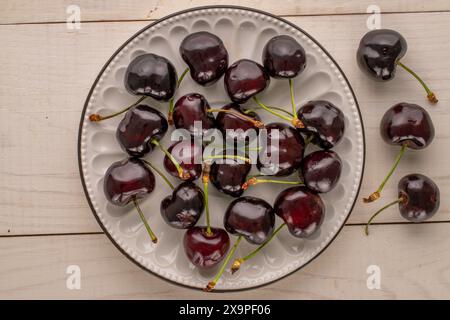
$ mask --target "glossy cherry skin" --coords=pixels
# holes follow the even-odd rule
[[[201,145],[193,141],[183,140],[175,143],[167,149],[178,162],[184,171],[188,172],[190,177],[188,180],[191,181],[198,179],[201,175],[202,171],[202,155],[203,149]],[[173,176],[179,178],[179,174],[175,166],[171,160],[166,155],[163,160],[163,164],[167,172]]]
[[[274,211],[271,205],[264,200],[256,197],[245,196],[237,199],[230,203],[225,213],[224,220],[225,229],[230,233],[234,235],[242,235],[249,243],[258,245],[264,243],[272,234],[274,229],[275,217]]]
[[[167,101],[173,97],[175,93],[178,80],[176,69],[170,61],[163,57],[153,54],[144,54],[135,58],[129,65],[125,73],[125,87],[130,94],[149,96],[157,100]]]
[[[385,142],[392,145],[400,145],[407,144],[408,147],[412,149],[422,149],[428,146],[432,141],[434,139],[435,131],[433,123],[427,111],[419,105],[406,103],[399,103],[388,109],[381,120],[380,129],[381,135]]]
[[[211,85],[217,81],[225,72],[228,67],[228,53],[221,39],[215,35],[204,31],[193,33],[185,37],[180,46],[180,54],[189,67],[191,76],[194,81],[203,86]]]
[[[182,229],[186,229],[194,226],[202,215],[205,206],[204,203],[204,193],[196,184],[186,181],[177,186],[173,191],[172,194],[163,199],[161,203],[160,210],[162,216],[166,223],[175,228]]]
[[[136,157],[141,157],[153,150],[152,140],[156,140],[159,141],[164,136],[168,129],[168,122],[162,113],[155,109],[146,105],[139,105],[129,109],[119,124],[116,133],[116,137],[121,147],[130,155]]]
[[[225,88],[229,96],[232,101],[240,104],[245,102],[252,97],[266,89],[270,82],[270,78],[263,66],[251,60],[243,59],[235,62],[227,69],[224,80]]]
[[[227,232],[225,230],[217,228],[211,228],[212,232],[212,235],[208,235],[206,231],[206,227],[194,227],[187,230],[184,236],[183,242],[185,251],[188,258],[195,266],[202,268],[210,268],[218,264],[224,257],[230,246],[230,239]]]
[[[272,123],[267,125],[266,124],[267,134],[267,147],[260,151],[258,158],[257,165],[258,170],[267,175],[283,176],[287,176],[293,173],[300,165],[303,157],[305,146],[304,140],[300,133],[295,128],[283,123]],[[277,160],[276,154],[278,152],[278,158]],[[273,156],[266,159],[265,158],[269,156]],[[276,134],[278,131],[278,137]]]
[[[204,134],[207,130],[215,127],[215,119],[212,113],[207,112],[210,107],[208,102],[205,97],[197,93],[190,93],[179,98],[174,107],[173,116],[174,124],[177,129],[187,129],[192,135],[196,136]],[[199,121],[201,124],[202,131],[199,133],[195,126],[195,121]]]
[[[318,145],[324,149],[330,149],[337,145],[341,140],[344,134],[345,128],[344,115],[341,110],[336,107],[335,105],[328,101],[322,100],[313,100],[315,101],[310,101],[300,108],[297,113],[298,117],[304,124],[305,128],[300,129],[300,131],[313,135],[313,143]]]
[[[332,190],[336,185],[341,175],[342,167],[342,162],[337,153],[331,150],[321,150],[308,154],[302,161],[299,173],[300,177],[308,188],[313,191],[319,193],[326,193]]]
[[[402,58],[405,54],[407,50],[407,43],[403,36],[394,30],[384,29],[379,29],[370,31],[364,35],[360,42],[356,57],[360,69],[371,78],[378,81],[387,81],[394,78],[396,70],[396,61]]]
[[[249,121],[241,118],[231,113],[222,112],[218,112],[216,117],[216,121],[217,127],[221,132],[225,139],[232,143],[232,142],[236,141],[239,143],[249,142],[250,141],[257,137],[259,130],[256,126]],[[262,119],[254,112],[244,113],[245,109],[236,103],[232,103],[220,108],[226,110],[232,110],[258,121]]]
[[[440,205],[440,191],[436,184],[429,178],[420,174],[410,174],[403,177],[398,184],[398,196],[404,200],[399,203],[399,209],[403,218],[413,222],[421,222],[430,218],[436,213]]]
[[[302,46],[292,37],[284,35],[274,37],[268,41],[263,50],[262,58],[263,64],[271,77],[276,78],[294,78],[304,70],[306,66],[306,53]]]
[[[233,197],[238,197],[242,195],[245,190],[241,187],[246,181],[249,173],[251,169],[251,164],[235,159],[223,159],[225,160],[216,161],[212,163],[210,171],[210,180],[213,185],[220,191],[224,193]]]
[[[140,199],[145,197],[153,191],[155,186],[155,177],[151,170],[140,160],[136,158],[131,158],[113,163],[106,171],[103,184],[105,196],[110,203],[119,206],[125,206],[134,199]]]
[[[307,238],[316,232],[320,226],[323,220],[325,212],[325,206],[320,196],[304,186],[295,186],[287,189],[281,192],[276,199],[274,205],[275,214],[282,218],[287,225],[290,233],[296,237],[303,238]]]

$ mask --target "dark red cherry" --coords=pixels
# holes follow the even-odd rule
[[[204,202],[204,193],[196,184],[186,181],[177,186],[173,191],[172,194],[162,200],[160,208],[161,214],[166,223],[175,228],[186,229],[194,226],[201,216],[205,207]]]
[[[372,30],[365,34],[361,40],[357,52],[357,62],[362,71],[375,80],[380,81],[386,81],[394,78],[396,70],[396,61],[402,58],[405,54],[407,50],[407,43],[404,37],[396,31],[387,29],[379,29],[375,30]]]
[[[170,153],[180,165],[182,169],[189,174],[189,181],[195,180],[199,178],[202,172],[202,157],[203,149],[201,145],[193,141],[183,140],[175,143],[171,145],[168,149]],[[179,172],[172,161],[165,155],[163,162],[165,168],[171,175],[180,179]]]
[[[273,234],[275,219],[274,211],[271,205],[264,200],[256,197],[245,196],[237,199],[230,203],[225,213],[224,220],[225,229],[230,233],[234,235],[242,235],[249,243],[256,244],[262,244]]]
[[[283,123],[272,123],[267,125],[266,124],[267,134],[267,146],[260,151],[258,158],[257,167],[259,171],[266,175],[285,176],[292,174],[295,170],[299,168],[304,153],[305,143],[303,138],[299,132],[295,128]]]
[[[271,77],[276,78],[294,78],[304,70],[306,66],[306,56],[305,51],[301,45],[293,38],[287,35],[281,35],[274,37],[268,41],[263,50],[262,58],[263,64]]]
[[[298,130],[302,131],[313,136],[312,142],[320,146],[321,148],[328,149],[332,148],[340,142],[344,134],[345,129],[344,116],[341,110],[336,107],[335,105],[330,102],[322,100],[315,100],[307,103],[298,110],[297,115],[305,127]]]
[[[249,173],[251,169],[251,164],[237,159],[222,159],[212,163],[210,171],[210,180],[215,187],[220,191],[224,193],[233,197],[238,197],[242,195],[244,191],[242,186],[246,180]]]
[[[295,186],[287,189],[281,192],[276,198],[274,206],[275,214],[282,218],[287,225],[290,233],[296,237],[305,238],[313,234],[320,226],[323,220],[325,212],[325,207],[321,197],[304,186]]]
[[[187,230],[184,236],[183,242],[185,251],[188,258],[195,266],[202,268],[209,268],[218,264],[224,257],[230,246],[230,239],[227,232],[225,230],[217,228],[211,228],[212,233],[208,235],[206,227],[194,227]]]
[[[321,150],[308,154],[302,161],[299,173],[300,177],[308,188],[313,191],[319,193],[324,193],[328,192],[334,188],[339,180],[342,168],[342,162],[338,154],[330,150]]]
[[[180,53],[183,59],[189,66],[191,76],[194,81],[203,86],[210,85],[216,82],[225,72],[228,66],[228,53],[221,39],[215,35],[205,31],[193,33],[185,37],[180,46]]]
[[[125,74],[125,87],[130,94],[149,96],[157,100],[167,101],[173,97],[176,89],[178,78],[176,70],[172,63],[165,58],[154,54],[144,54],[135,58],[129,65]]]
[[[263,91],[270,84],[270,77],[264,68],[259,64],[251,60],[243,59],[235,62],[226,71],[224,80],[225,88],[231,100],[237,103],[243,103],[258,93]]]
[[[413,222],[421,222],[430,218],[436,213],[439,208],[440,202],[440,192],[438,186],[429,178],[420,174],[410,174],[403,177],[398,184],[398,195],[401,200],[399,203],[399,209],[403,218]]]
[[[108,201],[117,206],[124,206],[134,200],[140,199],[145,197],[153,191],[155,186],[155,178],[152,172],[141,160],[134,158],[131,158],[113,163],[107,170],[105,174],[103,186],[105,195]]]
[[[381,135],[385,142],[392,145],[401,145],[405,144],[412,149],[422,149],[428,146],[433,140],[435,133],[434,125],[427,111],[419,105],[406,103],[402,102],[395,105],[386,111],[381,121],[380,130]]]
[[[220,130],[225,139],[231,142],[235,141],[240,142],[250,141],[257,137],[259,130],[259,128],[249,121],[232,113],[222,112],[218,112],[216,119],[217,128]],[[221,108],[221,110],[231,110],[257,121],[261,121],[260,117],[256,113],[252,111],[245,113],[243,112],[246,110],[236,103],[231,103]]]
[[[116,136],[121,146],[130,156],[141,157],[153,150],[152,140],[156,140],[159,141],[164,136],[168,129],[168,124],[166,119],[162,113],[152,107],[145,105],[138,105],[138,106],[131,108],[120,122],[116,131]]]
[[[197,93],[190,93],[179,98],[174,107],[173,118],[175,127],[178,129],[187,129],[191,134],[196,136],[204,134],[207,130],[215,127],[215,119],[212,113],[207,112],[210,107],[208,102],[205,97]],[[195,126],[195,122],[201,125],[201,132],[198,132],[199,128]]]

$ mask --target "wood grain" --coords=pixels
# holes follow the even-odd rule
[[[303,269],[273,284],[254,290],[232,293],[209,294],[177,286],[145,272],[124,257],[109,241],[105,235],[2,238],[0,245],[0,299],[25,298],[60,298],[69,299],[82,298],[119,299],[164,299],[168,298],[187,299],[334,299],[354,298],[367,299],[450,298],[450,240],[449,223],[421,225],[395,225],[373,226],[370,237],[364,237],[361,226],[346,226],[334,243],[319,257]],[[66,270],[69,265],[78,265],[81,269],[81,290],[67,290],[66,285]],[[381,290],[368,290],[366,283],[368,275],[366,271],[369,265],[378,265],[381,271]]]
[[[70,0],[3,0],[0,15],[0,24],[32,23],[65,22],[69,15],[66,12],[68,6],[75,4],[81,8],[81,20],[85,22],[90,21],[143,20],[158,19],[176,11],[199,6],[225,4],[219,0],[129,0],[125,1],[117,0],[99,0],[95,1],[81,0],[74,2]],[[274,1],[248,0],[242,1],[232,0],[225,3],[229,5],[247,6],[270,12],[277,15],[289,16],[300,15],[325,15],[365,13],[369,5],[378,5],[383,13],[396,12],[421,12],[444,11],[450,10],[450,3],[446,0],[403,0],[399,1],[383,0],[374,1],[370,0],[308,0],[296,1],[292,0]]]
[[[121,23],[85,23],[78,32],[68,31],[63,24],[0,26],[0,38],[4,45],[0,53],[2,72],[0,79],[0,201],[0,235],[94,232],[101,231],[86,204],[78,174],[76,149],[79,117],[88,91],[102,65],[116,49],[131,35],[144,26],[145,22]],[[289,19],[316,37],[341,65],[353,86],[359,101],[366,129],[367,151],[366,171],[361,196],[366,195],[375,189],[390,166],[398,149],[384,144],[378,133],[379,120],[386,109],[395,103],[406,100],[424,105],[430,112],[436,127],[435,142],[425,151],[408,152],[384,193],[386,202],[396,197],[396,183],[403,174],[414,172],[424,173],[433,178],[441,188],[442,197],[441,209],[432,220],[439,221],[450,221],[450,155],[450,136],[446,128],[450,120],[450,87],[450,60],[446,58],[450,48],[450,42],[445,41],[450,24],[450,13],[421,13],[417,14],[393,14],[385,17],[384,23],[404,34],[409,44],[409,51],[403,62],[415,69],[437,93],[440,101],[437,106],[428,106],[420,85],[406,73],[399,70],[396,79],[388,84],[375,83],[366,78],[355,65],[354,54],[360,38],[365,32],[365,15],[329,16],[325,24],[322,17],[297,17]],[[366,206],[358,201],[349,223],[363,223],[383,201]],[[378,218],[378,222],[391,222],[402,221],[397,209],[393,208]]]

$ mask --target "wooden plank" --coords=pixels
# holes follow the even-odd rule
[[[87,93],[100,68],[113,52],[132,34],[144,26],[145,22],[123,23],[85,23],[78,32],[70,32],[61,24],[41,25],[0,26],[0,38],[4,45],[0,53],[2,72],[0,79],[0,196],[0,235],[15,234],[96,232],[100,230],[87,205],[78,176],[76,147],[79,116]],[[404,61],[424,77],[439,96],[440,102],[436,107],[428,106],[418,83],[403,71],[399,71],[396,79],[388,84],[375,83],[366,78],[356,66],[354,56],[360,38],[365,32],[365,15],[330,16],[325,23],[322,17],[298,17],[289,19],[317,38],[338,61],[353,85],[362,109],[368,142],[366,171],[361,195],[367,195],[376,188],[382,176],[386,173],[398,150],[383,143],[378,132],[379,121],[387,107],[404,100],[422,104],[429,109],[436,126],[436,140],[426,151],[408,152],[384,193],[387,202],[396,196],[396,182],[404,174],[414,172],[424,173],[436,180],[442,191],[442,207],[433,220],[450,220],[450,206],[448,201],[450,190],[450,137],[446,129],[450,119],[450,89],[447,85],[450,81],[450,63],[446,55],[450,50],[450,43],[445,41],[450,24],[450,13],[388,14],[383,19],[387,25],[402,32],[409,41],[409,51]],[[349,223],[363,223],[383,201],[365,206],[359,202],[350,219]],[[378,218],[379,222],[403,221],[396,210],[393,208]]]
[[[408,299],[412,298],[433,299],[450,298],[450,223],[439,224],[374,226],[369,237],[364,237],[361,226],[346,227],[333,244],[319,257],[303,269],[280,281],[259,289],[235,293],[209,294],[180,287],[162,280],[145,272],[125,258],[103,235],[5,238],[0,239],[0,298],[75,298],[142,299],[147,298],[167,299],[171,298],[186,299],[271,299],[276,298],[283,299],[342,299],[346,298],[379,299]],[[66,270],[69,265],[78,265],[81,270],[81,290],[67,290],[66,285]],[[381,273],[381,290],[368,290],[366,283],[368,276],[366,270],[371,265],[379,266]]]
[[[278,15],[290,16],[297,15],[326,15],[345,14],[366,13],[369,5],[378,5],[383,13],[396,12],[417,12],[446,11],[450,10],[450,3],[446,0],[423,1],[419,0],[403,0],[399,1],[381,0],[374,2],[370,0],[336,0],[331,2],[327,0],[278,1],[266,0],[247,0],[243,1],[231,0],[226,4],[257,8]],[[223,1],[216,0],[212,1],[208,0],[130,0],[126,1],[114,0],[103,0],[97,1],[81,0],[74,3],[80,7],[82,21],[142,20],[158,19],[179,10],[187,9],[198,6],[213,5],[222,5]],[[74,1],[66,0],[55,1],[49,0],[3,0],[0,15],[0,24],[22,23],[65,22],[68,16],[67,11],[68,6],[73,5]]]

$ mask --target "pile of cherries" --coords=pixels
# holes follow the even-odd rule
[[[229,65],[228,52],[220,38],[208,32],[197,32],[187,36],[180,44],[180,55],[188,66],[179,78],[173,64],[166,58],[150,53],[139,56],[129,63],[124,81],[127,92],[140,97],[135,103],[121,111],[107,116],[91,114],[90,121],[100,121],[124,114],[116,132],[117,140],[129,157],[110,166],[104,177],[104,190],[107,200],[118,206],[134,204],[153,242],[157,239],[139,205],[139,201],[149,195],[155,188],[154,170],[164,179],[172,190],[172,194],[161,201],[160,210],[163,219],[171,228],[186,229],[183,240],[184,250],[189,260],[198,268],[210,268],[222,263],[213,280],[207,284],[205,291],[213,290],[242,239],[258,247],[244,257],[235,259],[231,271],[236,272],[243,263],[250,259],[269,243],[286,226],[293,237],[308,238],[316,232],[324,219],[325,207],[320,194],[332,191],[340,178],[342,162],[338,154],[332,150],[341,140],[345,131],[344,116],[341,110],[330,102],[323,100],[309,101],[297,110],[294,96],[293,81],[307,66],[305,50],[294,38],[284,35],[274,37],[267,42],[262,53],[262,64],[243,58]],[[381,131],[383,138],[389,143],[401,146],[401,152],[391,172],[380,187],[367,201],[375,200],[406,149],[421,149],[429,145],[434,136],[434,128],[428,113],[418,105],[400,103],[389,109],[382,120]],[[363,37],[358,53],[358,64],[375,79],[384,81],[393,78],[396,64],[411,71],[399,61],[406,51],[406,41],[395,31],[377,30]],[[421,221],[436,212],[439,202],[439,192],[436,185],[427,177],[415,174],[404,177],[399,184],[399,198],[394,202],[399,204],[402,215],[411,221]],[[187,93],[175,101],[175,95],[187,73],[199,86],[209,86],[222,78],[230,103],[218,109],[211,108],[206,97],[198,93]],[[258,97],[269,85],[271,79],[285,80],[289,87],[292,111],[265,105]],[[234,199],[223,214],[224,226],[211,226],[208,199],[209,182],[218,190]],[[260,198],[243,195],[248,188],[261,183],[273,183],[291,185],[277,196],[273,205]],[[259,146],[257,162],[253,164],[248,155],[250,140],[247,134],[249,130],[266,131],[267,145]],[[212,129],[217,129],[227,138],[219,154],[205,156],[204,151],[208,145],[204,139]],[[165,153],[163,164],[165,171],[180,181],[176,187],[155,165],[145,159],[156,148]],[[187,133],[188,137],[165,148],[160,142],[170,125]],[[143,102],[147,97],[168,102],[167,118],[163,113]],[[263,123],[255,110],[264,110],[279,118],[283,122]],[[307,144],[315,144],[320,150],[306,154]],[[206,226],[196,225],[205,210]],[[420,80],[426,89],[430,101],[437,101],[435,96]],[[250,109],[243,106],[250,99],[258,106]],[[282,224],[275,230],[275,216],[282,218]],[[259,174],[250,176],[252,165],[256,166]],[[230,234],[238,238],[230,247]],[[271,154],[278,154],[278,162],[272,161]],[[277,177],[295,177],[288,181]],[[200,178],[203,189],[195,183]]]

